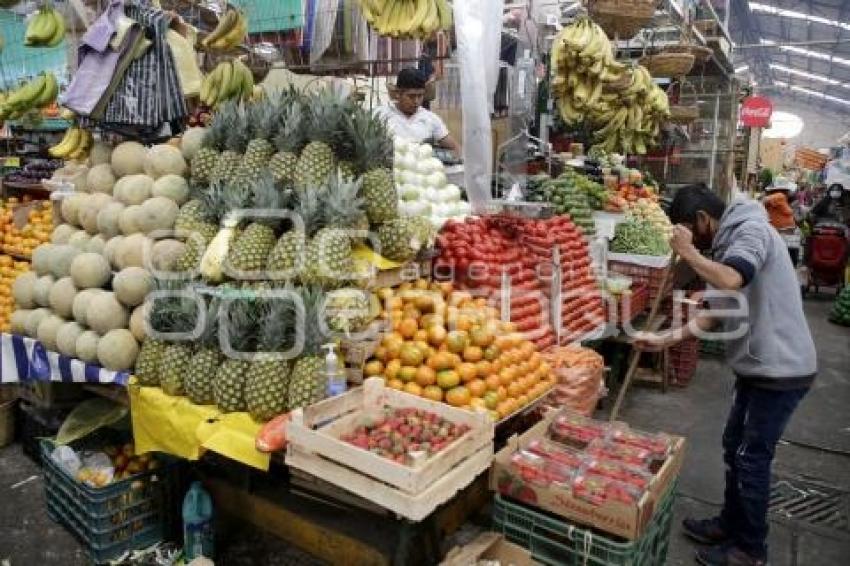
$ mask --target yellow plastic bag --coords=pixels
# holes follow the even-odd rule
[[[177,72],[181,85],[184,96],[194,96],[199,94],[203,77],[197,62],[197,57],[192,44],[189,40],[170,28],[166,35],[166,40],[171,49]]]
[[[126,417],[128,411],[127,407],[105,398],[96,398],[80,402],[64,420],[57,434],[56,444],[68,444],[87,435],[100,428],[112,425]]]

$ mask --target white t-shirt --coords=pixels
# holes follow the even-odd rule
[[[394,136],[421,143],[427,141],[439,141],[449,135],[449,131],[440,117],[423,107],[419,107],[415,113],[409,117],[400,111],[392,101],[375,109],[375,114],[386,119],[390,131]]]

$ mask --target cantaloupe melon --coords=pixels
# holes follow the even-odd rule
[[[62,245],[54,245],[50,252],[49,258],[51,270],[51,274],[57,279],[64,277],[69,275],[70,266],[74,258],[82,252],[75,247],[68,244]]]
[[[33,287],[32,299],[35,304],[41,307],[47,307],[49,304],[49,296],[50,290],[55,281],[54,277],[51,275],[43,275],[38,278]]]
[[[119,226],[120,230],[123,235],[130,235],[141,231],[138,221],[138,216],[141,211],[141,205],[129,205],[122,210],[119,215]]]
[[[153,232],[173,229],[176,218],[179,211],[178,205],[170,199],[165,197],[152,197],[144,202],[136,216],[136,222],[142,233],[148,234]]]
[[[10,329],[11,333],[19,335],[26,335],[26,325],[29,314],[33,311],[29,309],[18,309],[13,311],[10,317]]]
[[[76,357],[76,343],[78,338],[85,330],[81,325],[74,321],[70,321],[63,324],[59,329],[56,336],[57,351],[66,356],[72,357]]]
[[[150,257],[152,245],[152,240],[143,234],[131,234],[123,239],[117,249],[116,260],[119,269],[124,269],[128,267],[143,267],[146,259]]]
[[[97,288],[102,287],[108,283],[111,277],[111,267],[108,261],[102,255],[94,253],[83,253],[74,258],[69,271],[75,285],[78,289]]]
[[[200,127],[193,127],[186,130],[183,134],[181,139],[180,148],[184,158],[187,162],[191,162],[197,152],[200,148],[207,132],[206,128]]]
[[[86,230],[89,234],[93,235],[98,233],[98,223],[97,223],[99,212],[112,201],[112,196],[101,193],[94,193],[86,196],[88,197],[80,206],[78,217],[82,228]]]
[[[88,308],[86,315],[86,322],[88,327],[102,335],[111,330],[119,328],[127,328],[129,320],[129,314],[127,310],[117,299],[113,293],[109,292],[104,292],[96,294],[90,298]]]
[[[142,144],[132,141],[128,141],[120,144],[114,148],[111,154],[110,162],[114,173],[118,178],[123,177],[144,172],[144,166],[147,150]]]
[[[81,251],[85,250],[92,236],[88,232],[81,230],[76,230],[70,237],[66,243],[73,246]]]
[[[99,234],[92,237],[87,244],[84,251],[99,254],[103,256],[107,240],[103,235]]]
[[[67,319],[72,316],[72,308],[73,302],[78,290],[71,277],[63,277],[55,282],[52,286],[49,293],[49,305],[53,312],[63,318]]]
[[[100,338],[99,334],[91,330],[87,330],[78,337],[75,347],[76,353],[76,357],[88,363],[98,363],[97,351]]]
[[[98,344],[97,353],[98,359],[100,363],[104,368],[115,371],[121,371],[133,368],[139,351],[139,346],[131,332],[126,329],[114,329],[103,335]]]
[[[182,176],[186,174],[187,170],[186,160],[184,159],[180,149],[168,144],[160,144],[151,147],[147,153],[144,164],[144,169],[147,174],[155,179],[165,175],[172,174]]]
[[[116,199],[127,205],[140,204],[150,197],[154,183],[154,179],[147,175],[143,174],[136,174],[120,178],[114,190],[114,195]]]
[[[72,308],[72,316],[75,321],[82,325],[87,325],[87,320],[86,316],[88,311],[89,303],[92,297],[99,293],[106,292],[101,289],[95,289],[94,288],[81,290],[74,298]]]
[[[99,233],[103,235],[107,239],[115,236],[121,233],[119,222],[120,214],[125,208],[124,204],[118,201],[114,201],[109,203],[100,210],[97,217],[97,225]]]
[[[18,276],[15,280],[12,286],[12,292],[15,303],[18,307],[26,309],[31,309],[36,306],[33,295],[35,285],[38,279],[38,275],[33,272],[27,272]]]
[[[143,303],[149,292],[153,289],[154,281],[152,276],[147,270],[140,267],[127,267],[115,275],[112,285],[115,295],[122,304],[133,307]]]
[[[145,304],[141,304],[134,309],[130,317],[129,325],[129,329],[138,342],[143,342],[147,337],[145,329],[145,320],[147,308]]]
[[[41,275],[50,274],[50,256],[54,245],[52,244],[46,243],[40,245],[34,249],[31,258],[31,264],[32,268],[37,274]]]
[[[55,227],[51,235],[51,243],[58,244],[63,244],[68,243],[70,237],[80,231],[72,225],[64,223]]]
[[[185,252],[186,248],[186,244],[178,240],[170,239],[164,239],[154,243],[151,254],[151,265],[146,265],[145,268],[162,271],[168,271],[172,270],[176,262]]]
[[[52,316],[52,312],[47,308],[38,308],[30,311],[25,324],[25,331],[27,336],[33,338],[37,338],[37,331],[40,324],[43,320],[49,316]]]
[[[65,222],[73,226],[79,227],[80,226],[78,217],[80,204],[85,200],[85,194],[75,193],[62,199],[60,207],[61,215]]]
[[[103,255],[114,269],[118,269],[117,260],[117,252],[125,236],[119,235],[108,240],[104,249]]]
[[[56,337],[59,330],[66,321],[61,317],[54,315],[49,315],[39,323],[36,334],[37,339],[43,344],[46,349],[53,351],[57,351]]]
[[[86,184],[89,192],[96,193],[101,193],[112,194],[116,178],[109,164],[101,164],[90,168],[87,175]]]
[[[152,188],[151,194],[155,197],[159,196],[168,198],[179,205],[186,203],[189,196],[189,186],[187,180],[181,176],[172,174],[168,174],[161,177],[156,180]]]

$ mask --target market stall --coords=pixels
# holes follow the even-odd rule
[[[193,2],[80,6],[65,41],[77,54],[61,92],[53,74],[37,74],[0,102],[0,114],[12,119],[59,102],[64,121],[41,161],[31,161],[3,181],[5,191],[35,179],[50,199],[8,198],[0,215],[8,261],[0,257],[0,383],[20,397],[23,440],[45,468],[47,510],[99,562],[171,542],[188,559],[211,553],[211,506],[231,519],[256,525],[331,563],[456,563],[472,553],[522,561],[604,556],[605,564],[663,563],[686,439],[606,421],[598,409],[607,393],[639,379],[684,386],[697,363],[696,342],[661,354],[647,368],[631,350],[630,331],[680,324],[682,298],[673,297],[675,259],[668,243],[671,226],[662,206],[685,121],[676,109],[687,105],[688,75],[698,55],[717,75],[726,65],[724,41],[708,42],[676,4],[635,1],[625,19],[605,1],[549,21],[522,7],[520,22],[540,24],[535,36],[498,3],[433,0],[307,4],[308,9],[243,0],[214,11]],[[64,40],[67,15],[46,7],[30,17],[26,38],[33,49]],[[491,500],[494,535],[447,555],[453,534]],[[97,45],[92,29],[119,8],[128,22],[121,41]],[[732,171],[716,130],[703,140],[713,179]],[[526,53],[499,62],[497,33],[505,15],[505,31]],[[425,78],[398,73],[428,56],[437,69]],[[651,36],[666,26],[678,30],[673,49]],[[712,110],[715,130],[724,118],[725,90]],[[420,107],[435,79],[433,113]],[[548,530],[522,531],[529,521]]]

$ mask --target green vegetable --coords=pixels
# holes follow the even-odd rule
[[[670,247],[665,235],[649,221],[635,218],[629,218],[616,226],[614,238],[610,248],[612,252],[644,255],[663,256],[670,253]]]
[[[841,292],[836,299],[829,317],[829,320],[837,324],[850,327],[850,286],[846,286]]]

